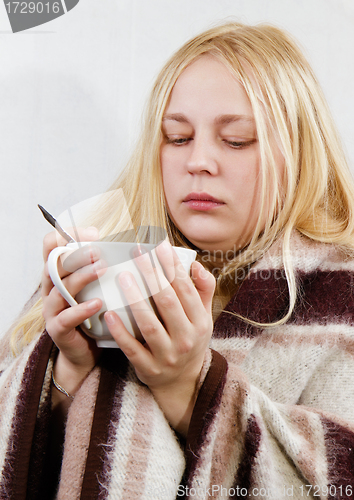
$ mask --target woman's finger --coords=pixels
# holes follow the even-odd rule
[[[58,246],[66,246],[67,242],[57,231],[51,231],[44,236],[43,241],[43,258],[44,262],[46,262],[48,258],[49,253],[55,248]],[[68,228],[68,232],[70,231]]]
[[[143,276],[149,290],[151,296],[154,296],[161,292],[163,289],[169,286],[169,282],[161,271],[157,268],[153,258],[150,252],[145,252],[135,256],[134,262]]]
[[[66,246],[67,242],[57,231],[52,231],[45,236],[43,242],[43,256],[44,262],[46,262],[49,254],[52,250],[58,246]],[[67,228],[67,232],[72,235],[75,233],[75,238],[79,237],[79,241],[94,241],[99,239],[99,233],[96,227],[90,227],[88,228],[75,228],[75,232],[72,228]]]
[[[210,272],[205,269],[201,263],[194,261],[191,266],[191,276],[194,284],[203,303],[206,310],[211,312],[212,308],[212,302],[215,290],[216,282],[215,278]]]
[[[98,312],[102,306],[102,301],[97,298],[65,309],[56,315],[52,315],[50,307],[48,309],[44,306],[43,311],[43,315],[46,321],[46,327],[48,332],[52,337],[55,343],[62,335],[66,335],[78,326],[86,319]]]
[[[102,269],[105,265],[103,261],[99,260],[100,253],[98,249],[90,245],[88,245],[76,251],[75,251],[65,258],[63,265],[61,263],[61,258],[58,259],[58,273],[62,279],[76,271],[83,273],[89,272],[90,274],[92,269]],[[44,268],[42,278],[42,296],[47,296],[50,292],[53,286],[48,269],[48,262],[46,262]],[[77,294],[77,291],[73,293]]]
[[[145,347],[128,332],[119,316],[113,311],[107,311],[104,316],[106,322],[109,330],[117,344],[129,360],[133,365],[139,377],[139,374],[147,371],[151,371],[154,364],[154,358],[150,350]]]
[[[193,323],[197,323],[203,312],[201,305],[209,312],[211,309],[211,301],[215,286],[215,280],[213,276],[205,270],[201,264],[193,262],[191,268],[191,273],[194,268],[194,274],[198,274],[196,281],[192,280],[184,268],[172,246],[169,243],[165,242],[156,248],[156,252],[164,271],[169,278],[173,277],[171,284],[189,320]],[[172,254],[173,262],[168,256]],[[195,286],[197,283],[201,290]],[[202,304],[199,300],[202,299]]]
[[[50,277],[48,269],[48,265],[46,262],[45,264],[42,275],[41,289],[41,293],[42,299],[44,299],[48,296],[54,285]]]
[[[177,338],[189,330],[190,323],[180,299],[166,277],[164,271],[170,279],[174,278],[173,284],[176,279],[176,269],[175,264],[181,264],[176,255],[176,262],[174,262],[174,256],[172,252],[172,247],[168,244],[163,244],[158,247],[160,247],[158,257],[163,268],[163,272],[158,266],[154,267],[151,259],[148,253],[142,255],[135,259],[136,264],[142,274],[152,296],[154,302],[163,321],[164,326],[171,337]],[[184,271],[185,287],[189,289],[189,297],[184,297],[184,301],[193,300],[194,302],[190,307],[198,307],[201,314],[200,299],[193,284],[187,274]]]
[[[154,312],[144,299],[142,294],[132,274],[128,272],[124,272],[119,275],[118,280],[120,286],[128,303],[141,334],[155,355],[162,355],[170,345],[167,332]]]
[[[90,256],[87,255],[84,262],[80,263],[84,266],[80,268],[71,274],[69,274],[61,280],[66,288],[73,297],[85,286],[103,275],[107,268],[106,262],[102,260],[98,260],[85,266],[84,264],[90,261]],[[48,263],[45,263],[42,279],[42,297],[45,297],[49,295],[54,286],[51,280],[48,269]]]
[[[99,248],[93,243],[91,244],[85,245],[75,250],[68,250],[68,252],[60,256],[58,260],[58,270],[61,277],[62,277],[74,272],[79,269],[90,264],[92,264],[99,260],[101,252]]]

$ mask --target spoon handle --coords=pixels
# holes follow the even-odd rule
[[[44,217],[59,233],[62,236],[70,243],[76,242],[60,225],[58,222],[45,208],[38,204],[38,206],[42,213]]]

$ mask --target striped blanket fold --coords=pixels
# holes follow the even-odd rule
[[[173,431],[147,387],[138,381],[132,368],[119,350],[105,350],[99,363],[84,382],[71,405],[67,422],[60,481],[55,497],[59,500],[131,499],[171,500],[181,498],[205,499],[209,498],[326,499],[354,499],[354,262],[347,259],[337,246],[315,243],[295,232],[291,243],[292,255],[299,291],[297,304],[291,317],[285,325],[261,328],[246,323],[231,312],[261,322],[275,322],[286,313],[289,301],[287,286],[280,255],[280,243],[276,243],[256,265],[216,322],[209,355],[204,368],[204,378],[193,413],[188,436],[185,442]],[[2,473],[0,481],[0,500],[49,499],[53,488],[46,458],[48,451],[48,430],[51,418],[50,395],[50,376],[54,344],[45,332],[16,358],[11,355],[4,339],[0,357],[0,462]]]

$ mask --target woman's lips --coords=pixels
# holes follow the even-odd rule
[[[183,203],[193,210],[203,211],[207,211],[221,206],[225,204],[224,202],[206,193],[190,193],[183,201]]]

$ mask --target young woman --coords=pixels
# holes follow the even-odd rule
[[[141,142],[128,167],[112,188],[123,189],[134,225],[165,227],[171,243],[197,249],[199,255],[188,276],[181,268],[168,243],[158,246],[158,256],[167,276],[175,275],[169,286],[153,296],[161,319],[148,310],[130,305],[142,335],[140,342],[129,334],[114,311],[106,312],[105,321],[121,350],[99,349],[80,329],[81,322],[101,309],[99,299],[70,308],[52,284],[45,265],[40,298],[20,321],[1,352],[1,498],[173,499],[178,498],[354,498],[354,359],[353,238],[354,188],[334,127],[316,79],[294,41],[282,31],[269,25],[252,26],[230,23],[208,30],[187,43],[169,60],[158,77],[148,107]],[[68,289],[75,295],[101,271],[100,257],[92,252],[83,256],[74,273],[61,273]],[[103,207],[89,229],[80,232],[81,239],[105,238],[124,227],[118,225],[118,209],[112,205]],[[128,300],[140,296],[130,273],[122,273],[119,280]],[[53,232],[44,240],[44,261],[59,241]],[[153,290],[149,260],[141,262],[141,272]]]

